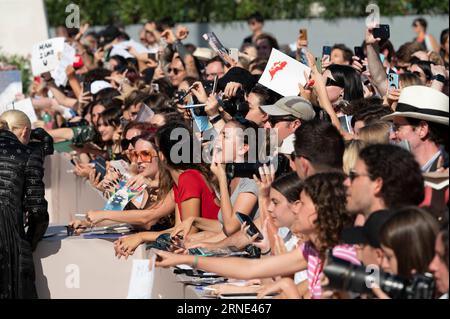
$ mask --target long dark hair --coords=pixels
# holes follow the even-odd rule
[[[199,155],[194,152],[194,138],[191,132],[184,123],[177,122],[173,122],[163,125],[156,133],[156,144],[159,152],[163,154],[165,158],[165,161],[160,161],[160,192],[168,194],[173,186],[173,182],[168,169],[174,169],[184,171],[190,169],[194,169],[200,172],[203,176],[207,184],[209,183],[212,188],[218,189],[215,175],[201,161],[201,150]],[[180,157],[180,161],[174,161],[172,155],[176,155]],[[177,128],[180,135],[172,135]]]
[[[293,172],[282,175],[275,179],[271,185],[272,188],[276,190],[280,193],[287,199],[289,203],[293,203],[299,200],[301,191],[303,190],[303,183],[298,176],[296,172]]]
[[[380,243],[385,246],[393,250],[397,260],[398,271],[398,275],[407,279],[412,277],[412,269],[419,273],[423,273],[427,271],[430,263],[434,257],[434,247],[438,229],[437,221],[427,212],[415,206],[400,208],[393,215],[382,227],[380,231]],[[406,242],[410,244],[405,248]]]
[[[333,172],[321,173],[308,177],[304,183],[304,190],[313,202],[317,212],[317,218],[315,222],[318,232],[318,238],[321,244],[320,247],[315,247],[319,252],[320,259],[324,260],[327,250],[331,249],[340,243],[340,235],[343,229],[353,225],[354,218],[347,213],[346,208],[346,189],[344,185],[345,175],[341,173]]]
[[[332,75],[334,80],[344,88],[344,100],[349,102],[360,99],[364,98],[364,93],[360,75],[358,73],[355,69],[350,66],[333,64],[328,67]]]

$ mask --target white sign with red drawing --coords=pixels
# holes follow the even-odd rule
[[[276,92],[284,96],[297,96],[299,93],[299,83],[303,86],[306,84],[307,80],[305,77],[305,72],[309,76],[311,69],[304,64],[275,49],[272,49],[271,55],[264,72],[260,78],[259,83]]]

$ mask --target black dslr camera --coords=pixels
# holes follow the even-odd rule
[[[223,110],[229,114],[233,117],[234,117],[239,114],[240,114],[244,119],[249,111],[249,107],[248,103],[245,98],[245,94],[244,90],[240,89],[239,89],[234,97],[226,99],[220,99],[218,100],[219,104],[223,109]]]
[[[53,143],[54,143],[53,139],[44,129],[40,128],[36,128],[31,131],[30,137],[30,141],[28,145],[33,148],[37,148],[41,150],[42,154],[43,157],[54,154],[54,150]]]
[[[372,294],[372,290],[369,288],[367,283],[373,282],[373,275],[368,273],[365,266],[357,266],[336,257],[330,256],[330,261],[324,268],[324,273],[329,280],[329,288],[342,291],[346,291],[363,294],[363,293]],[[413,279],[409,280],[404,279],[398,276],[380,271],[378,286],[388,295],[394,299],[433,299],[435,292],[435,281],[431,274],[427,273],[414,275]]]

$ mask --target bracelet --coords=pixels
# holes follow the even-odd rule
[[[197,255],[195,255],[194,260],[192,267],[195,269],[198,267],[199,256]]]
[[[261,254],[261,255],[265,256],[270,254],[271,253],[271,249],[270,247],[268,251],[263,253],[262,251]]]

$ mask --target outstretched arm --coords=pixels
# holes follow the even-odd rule
[[[291,275],[301,270],[306,269],[307,263],[303,257],[302,253],[298,248],[289,253],[282,255],[269,257],[262,259],[226,258],[214,257],[201,257],[189,255],[178,255],[161,251],[157,251],[157,255],[162,259],[155,264],[160,267],[169,267],[181,264],[186,264],[209,272],[213,272],[225,277],[247,280],[258,278],[267,278],[277,276],[286,276]],[[197,260],[197,265],[194,264]]]

